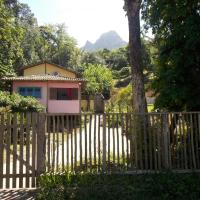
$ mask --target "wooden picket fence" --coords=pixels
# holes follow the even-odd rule
[[[200,170],[200,112],[190,112],[186,113],[151,113],[143,114],[121,113],[91,114],[93,113],[73,114],[15,113],[0,115],[0,188],[33,187],[37,185],[36,179],[41,173],[53,171],[54,172],[68,171],[75,172],[85,171],[89,172],[120,173],[142,173],[169,170],[189,171]]]
[[[43,171],[43,167],[45,162],[44,153],[45,144],[45,114],[29,113],[16,113],[10,114],[1,114],[0,117],[0,188],[25,188],[36,187],[36,177],[40,175]]]

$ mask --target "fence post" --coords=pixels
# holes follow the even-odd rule
[[[103,116],[103,152],[102,156],[103,158],[102,157],[103,170],[105,173],[106,169],[106,113],[104,113]]]
[[[168,114],[164,113],[166,114],[161,115],[163,116],[163,131],[162,129],[163,135],[163,164],[165,169],[169,169],[169,143],[168,139],[169,129],[168,118]]]
[[[45,135],[46,119],[46,114],[44,113],[39,113],[38,116],[38,122],[37,139],[37,176],[38,176],[44,172],[45,172],[45,161],[46,145]]]

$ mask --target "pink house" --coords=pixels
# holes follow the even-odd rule
[[[32,96],[38,99],[39,102],[45,106],[48,113],[80,113],[81,105],[81,86],[84,81],[85,80],[77,77],[77,73],[72,70],[64,68],[58,65],[47,62],[43,62],[36,65],[29,66],[21,68],[21,72],[23,73],[23,76],[13,77],[8,77],[3,79],[13,81],[13,92],[19,93],[20,95],[27,96]]]

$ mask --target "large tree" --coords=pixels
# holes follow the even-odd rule
[[[132,76],[133,92],[133,108],[136,113],[146,113],[147,111],[147,106],[145,97],[144,84],[143,72],[142,55],[141,41],[140,34],[140,16],[141,0],[125,0],[125,5],[124,7],[127,13],[128,18],[129,30],[129,48],[130,54],[129,52],[130,58],[131,72]]]
[[[177,0],[173,1],[163,0],[144,0],[143,7],[143,17],[146,21],[146,25],[151,28],[155,36],[155,43],[158,49],[159,54],[156,60],[156,76],[153,87],[156,93],[156,107],[162,109],[172,111],[200,111],[200,80],[199,82],[200,74],[200,5],[199,0]]]
[[[20,44],[22,37],[22,32],[21,28],[17,25],[14,19],[14,14],[10,8],[11,5],[12,4],[4,0],[0,0],[0,77],[7,75],[5,76],[13,75],[14,71],[12,66],[15,61],[21,56],[22,52],[20,48]],[[6,85],[2,82],[4,81],[0,81],[0,89],[6,89]]]
[[[76,47],[76,43],[75,39],[71,37],[67,34],[65,25],[63,24],[58,24],[56,25],[47,25],[39,27],[40,33],[40,45],[39,43],[40,49],[40,55],[41,55],[40,59],[47,60],[65,67],[71,67],[76,64],[77,64],[76,61],[75,56],[77,59],[78,55],[78,48]]]

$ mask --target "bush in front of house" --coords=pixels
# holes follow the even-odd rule
[[[40,104],[38,100],[33,97],[24,97],[20,95],[15,93],[13,94],[9,94],[8,92],[4,92],[0,91],[0,112],[40,112],[44,111],[44,106]]]
[[[58,200],[66,199],[77,200],[136,200],[166,200],[170,199],[177,200],[195,200],[200,199],[200,174],[196,173],[192,174],[177,174],[169,172],[165,173],[156,174],[134,175],[130,175],[126,174],[122,175],[112,174],[113,175],[84,173],[74,174],[67,173],[61,174],[56,174],[50,173],[42,175],[39,179],[39,184],[40,188],[36,198],[39,200],[47,199]]]

